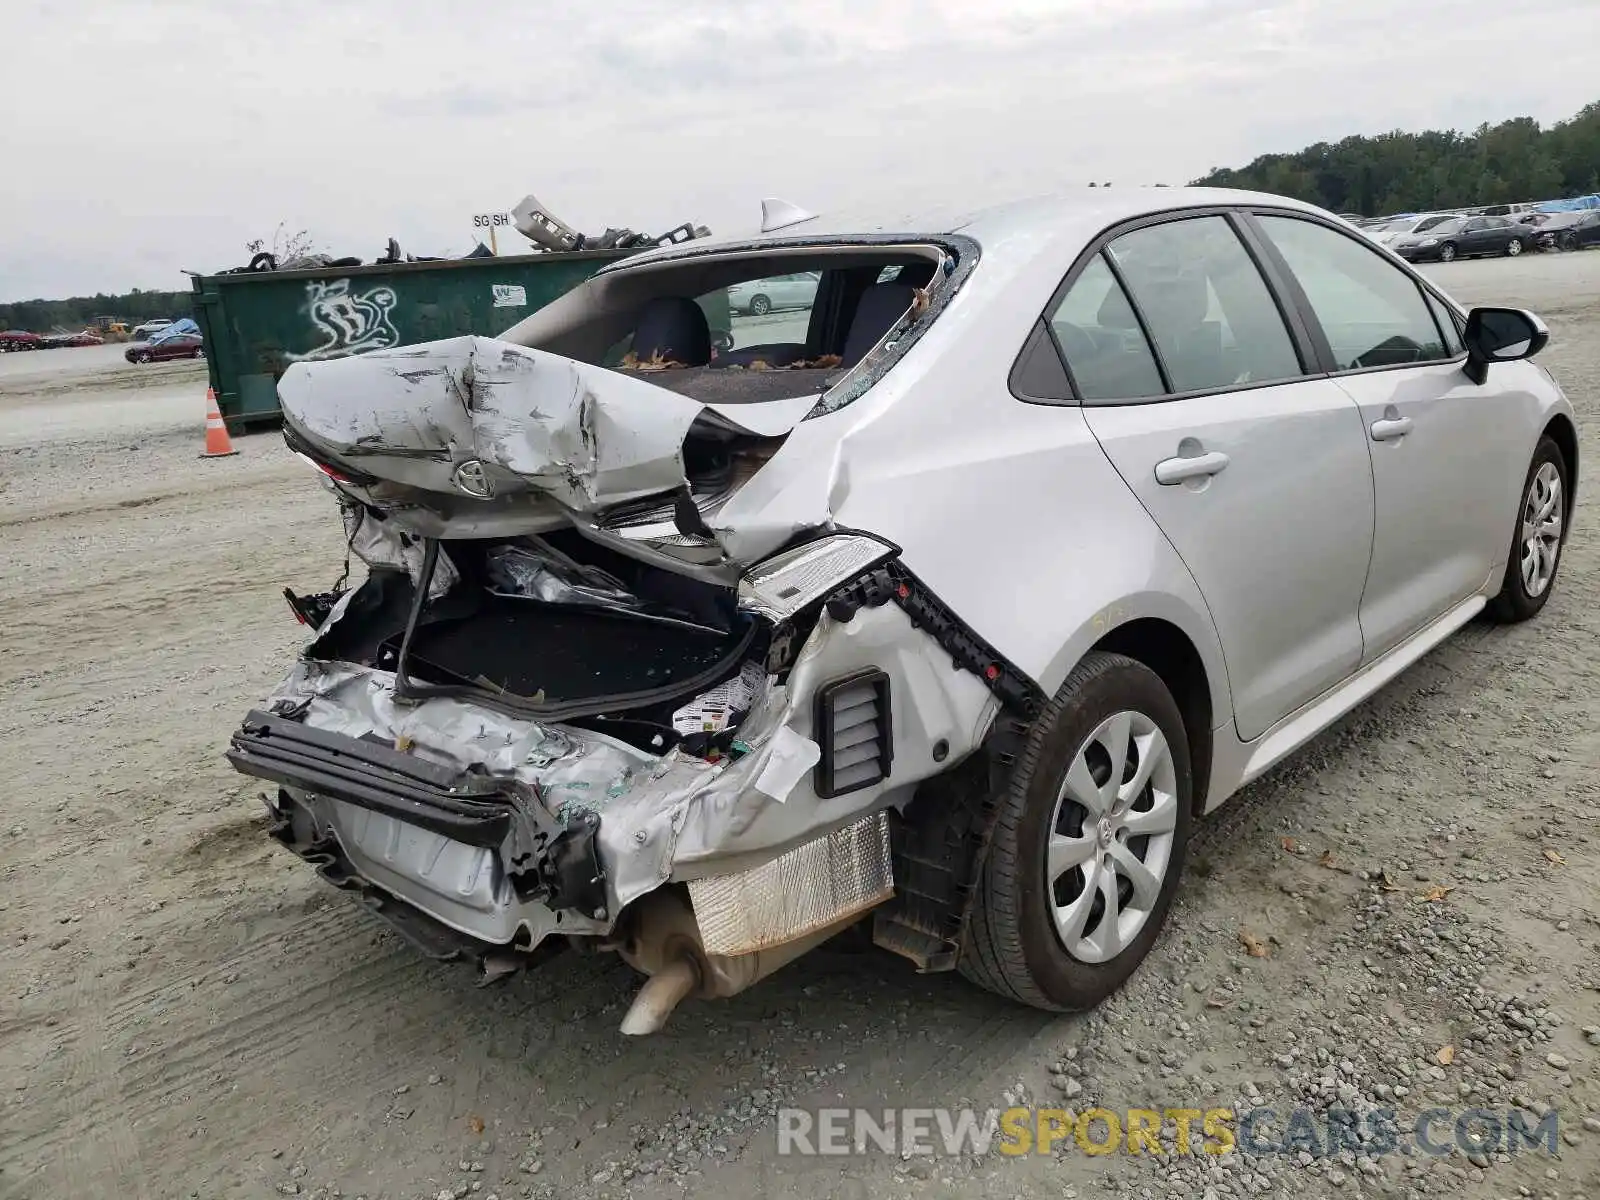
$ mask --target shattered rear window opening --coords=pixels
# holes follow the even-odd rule
[[[972,269],[978,256],[977,243],[959,236],[876,236],[825,241],[769,241],[713,251],[671,252],[642,263],[618,263],[502,335],[505,340],[601,366],[708,404],[758,404],[778,399],[818,397],[810,417],[834,411],[860,396],[917,340]]]

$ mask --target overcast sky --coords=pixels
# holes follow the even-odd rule
[[[1474,125],[1520,114],[1554,122],[1600,96],[1600,0],[1010,0],[587,0],[582,5],[513,0],[5,0],[0,56],[0,300],[187,286],[181,269],[211,271],[244,263],[246,241],[270,237],[279,223],[310,230],[322,250],[372,260],[392,235],[412,254],[463,253],[473,245],[473,213],[506,210],[532,191],[580,230],[599,233],[608,224],[658,232],[688,219],[731,234],[756,223],[760,196],[775,194],[814,209],[893,203],[983,203],[1100,181],[1181,183],[1211,168],[1358,132]]]

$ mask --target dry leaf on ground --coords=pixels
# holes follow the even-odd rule
[[[1425,902],[1442,902],[1452,891],[1456,890],[1454,885],[1436,885],[1429,886],[1425,892],[1421,894],[1420,899]]]
[[[1239,939],[1250,957],[1259,958],[1266,958],[1270,956],[1267,944],[1246,929],[1241,929],[1239,933]]]
[[[1552,848],[1547,848],[1542,852],[1546,860],[1555,865],[1564,865],[1565,860],[1561,854]]]
[[[1289,836],[1285,836],[1281,838],[1281,845],[1283,850],[1291,854],[1299,854],[1299,849],[1298,844],[1294,838]]]
[[[1351,869],[1338,861],[1331,849],[1326,849],[1318,858],[1318,865],[1324,868],[1350,874]]]
[[[1448,1066],[1454,1061],[1456,1053],[1454,1045],[1444,1045],[1437,1053],[1435,1057],[1437,1062],[1443,1066]]]

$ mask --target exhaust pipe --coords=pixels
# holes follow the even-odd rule
[[[694,993],[705,999],[724,998],[740,993],[850,925],[861,914],[855,913],[793,940],[735,956],[707,954],[692,910],[676,889],[662,888],[640,901],[632,935],[617,949],[626,962],[649,977],[636,996],[620,1026],[620,1032],[631,1037],[659,1032],[679,1002]]]
[[[649,977],[641,988],[623,1019],[619,1032],[628,1036],[641,1036],[659,1032],[676,1006],[700,985],[700,975],[693,960],[680,957]]]

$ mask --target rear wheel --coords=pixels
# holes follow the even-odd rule
[[[1499,621],[1511,623],[1529,619],[1541,610],[1553,590],[1565,536],[1566,503],[1570,488],[1568,467],[1558,445],[1546,436],[1539,441],[1526,478],[1517,515],[1516,533],[1508,558],[1502,590],[1489,602],[1489,613]]]
[[[998,994],[1038,1008],[1061,1011],[1089,1009],[1117,990],[1145,957],[1164,924],[1179,879],[1192,821],[1192,781],[1184,724],[1174,700],[1157,674],[1125,656],[1096,652],[1079,664],[1040,718],[1010,782],[980,879],[960,969],[969,979]]]
[[[202,359],[205,357],[203,348],[198,347],[193,350],[192,357],[195,359]]]

